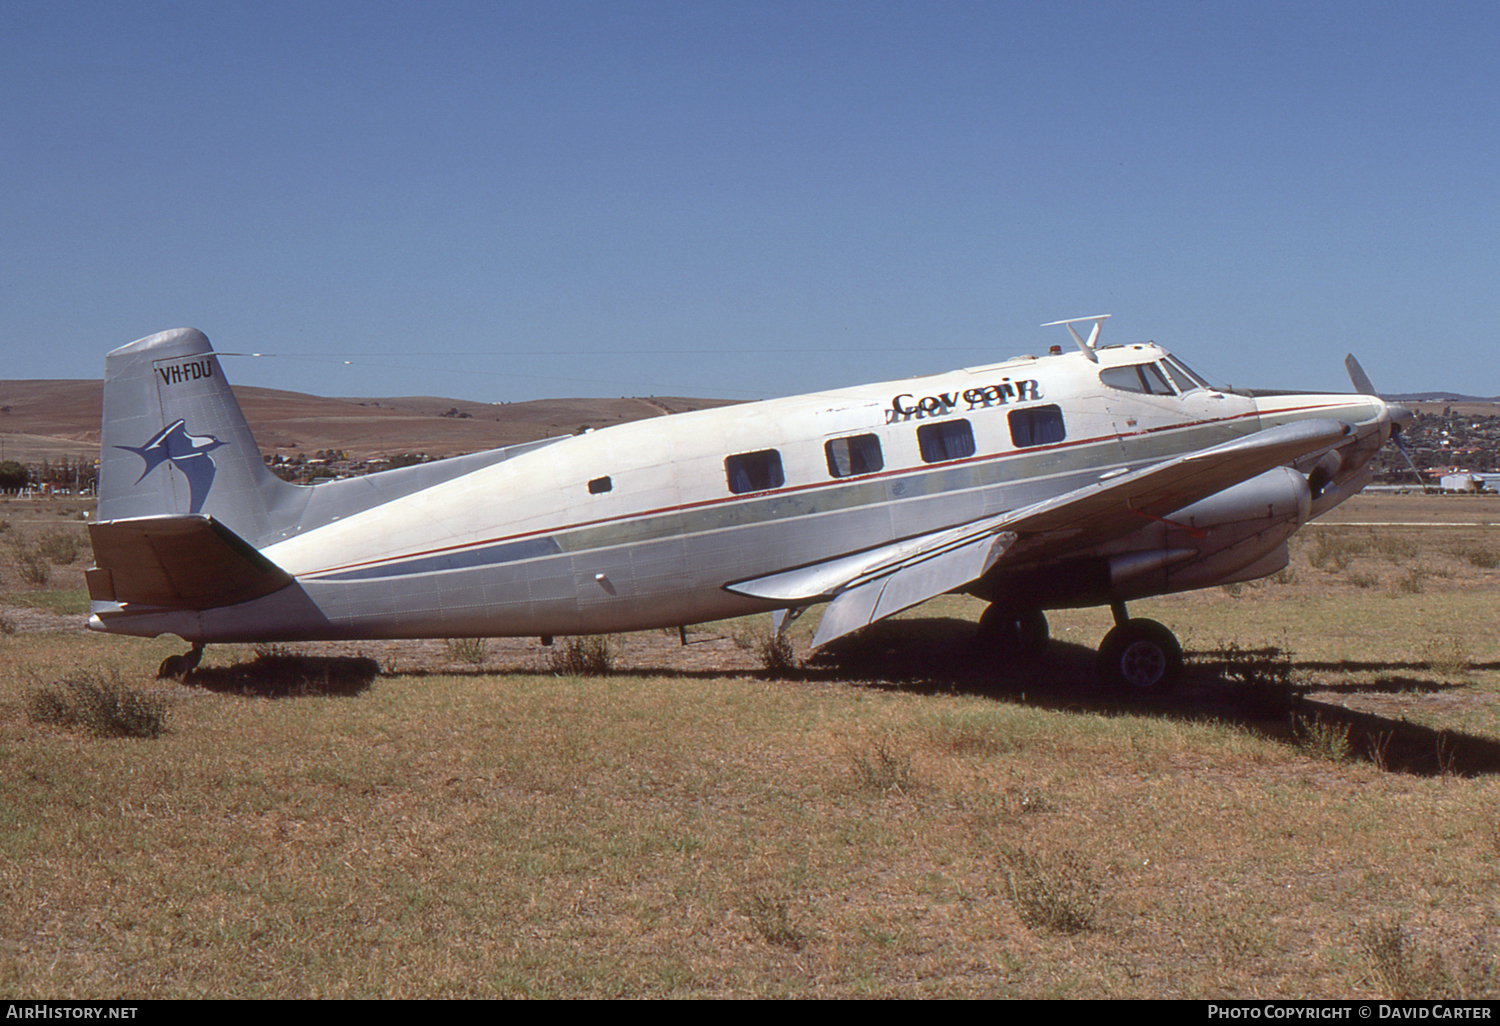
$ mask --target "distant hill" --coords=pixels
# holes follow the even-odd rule
[[[449,456],[651,417],[734,404],[726,400],[667,397],[600,399],[579,398],[491,404],[436,397],[332,398],[243,385],[234,389],[262,452],[287,456],[324,449],[346,450],[354,460],[403,453]],[[0,458],[26,463],[97,453],[102,405],[102,383],[84,380],[0,380]]]

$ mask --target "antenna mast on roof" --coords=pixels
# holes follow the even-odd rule
[[[1090,361],[1097,363],[1097,356],[1095,350],[1102,326],[1102,321],[1112,316],[1105,314],[1050,322],[1041,326],[1066,326],[1080,349]],[[1073,327],[1074,323],[1093,322],[1094,326],[1086,342]]]

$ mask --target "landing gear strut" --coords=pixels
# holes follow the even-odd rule
[[[980,617],[977,634],[979,641],[998,654],[1011,658],[1032,659],[1040,657],[1045,651],[1049,642],[1049,627],[1045,616],[1040,609],[999,602],[990,605]]]
[[[204,644],[200,642],[194,644],[190,651],[182,655],[175,655],[167,657],[160,665],[157,675],[158,679],[168,679],[181,680],[199,665],[204,651]]]
[[[1159,622],[1142,618],[1130,618],[1122,601],[1111,604],[1116,626],[1106,634],[1098,649],[1097,670],[1103,682],[1111,686],[1149,692],[1163,692],[1171,689],[1181,676],[1183,661],[1181,646],[1171,631]]]

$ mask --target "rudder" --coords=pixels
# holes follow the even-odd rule
[[[98,517],[100,522],[159,515],[208,514],[254,545],[276,527],[274,513],[299,490],[270,474],[207,337],[195,328],[179,328],[144,338],[108,353],[104,387]]]

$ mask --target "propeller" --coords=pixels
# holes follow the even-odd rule
[[[1392,405],[1392,411],[1401,411],[1407,415],[1403,418],[1393,415],[1390,439],[1405,460],[1424,491],[1430,491],[1430,487],[1403,444],[1401,438],[1404,425],[1412,420],[1411,413],[1403,407]],[[1346,354],[1345,366],[1355,390],[1360,394],[1378,396],[1373,384],[1353,354]]]

